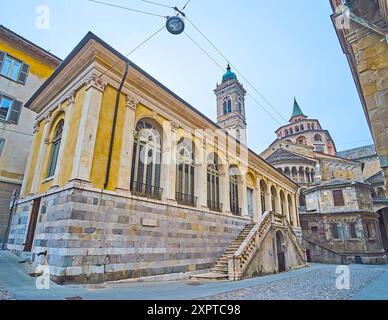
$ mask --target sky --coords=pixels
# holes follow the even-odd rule
[[[276,138],[275,131],[291,117],[294,96],[305,114],[311,118],[319,119],[323,128],[329,130],[339,151],[373,143],[357,91],[345,56],[342,51],[330,18],[331,8],[328,0],[279,0],[275,1],[259,0],[191,0],[185,11],[190,20],[206,35],[223,54],[282,116],[278,115],[240,76],[239,79],[249,93],[278,120],[271,117],[248,96],[246,102],[249,147],[258,153],[264,151]],[[84,0],[14,0],[2,2],[0,13],[0,23],[63,59],[81,40],[87,32],[91,31],[125,55],[165,24],[165,18],[152,16],[109,7]],[[128,57],[132,61],[211,119],[216,120],[216,101],[213,91],[222,78],[224,72],[211,60],[184,34],[178,36],[170,34],[165,29]],[[166,16],[173,15],[173,10],[136,0],[100,0],[110,3]],[[196,41],[223,67],[228,63],[211,47],[190,23],[186,20],[186,33]],[[41,16],[40,5],[49,8],[49,23],[44,25],[38,23]],[[153,0],[166,5],[182,7],[188,0]]]

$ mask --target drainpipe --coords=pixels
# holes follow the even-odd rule
[[[129,67],[129,61],[127,61],[125,71],[117,93],[115,107],[113,123],[112,128],[111,139],[110,143],[108,159],[106,172],[106,176],[104,185],[104,189],[106,189],[108,185],[109,181],[111,164],[112,160],[113,147],[115,135],[116,127],[120,97],[121,92],[124,85],[125,80],[127,76]]]

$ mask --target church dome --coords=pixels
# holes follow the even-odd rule
[[[237,79],[237,77],[235,73],[231,71],[231,69],[230,65],[228,65],[227,70],[228,71],[224,74],[223,78],[223,82],[224,82],[231,79]]]

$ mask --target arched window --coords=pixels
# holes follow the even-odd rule
[[[293,129],[291,127],[289,130],[290,135],[294,134],[293,133]]]
[[[301,125],[300,127],[300,131],[304,131],[304,125]]]
[[[297,182],[298,180],[298,172],[296,167],[292,167],[292,177],[291,177],[294,182]]]
[[[194,171],[195,167],[194,160],[194,147],[193,142],[189,139],[183,138],[178,142],[177,149],[177,173],[176,182],[176,201],[180,204],[191,206],[196,206],[196,199],[194,196]]]
[[[285,172],[284,172],[286,176],[291,177],[290,169],[291,168],[287,167],[285,168]]]
[[[295,128],[295,132],[299,132],[299,127],[297,125]]]
[[[239,100],[238,105],[238,111],[241,115],[242,113],[242,104]]]
[[[51,143],[51,151],[49,164],[48,168],[47,177],[54,177],[58,160],[59,151],[61,143],[62,136],[64,124],[64,120],[61,120],[57,125],[55,131],[55,133],[53,139]]]
[[[299,137],[298,136],[297,143],[298,144],[302,144],[306,145],[307,143],[307,141],[305,137],[303,136]]]
[[[315,130],[315,124],[311,124],[312,131],[313,130]]]
[[[232,112],[232,103],[230,98],[225,98],[223,102],[223,110],[224,114],[228,114]]]
[[[133,194],[160,200],[162,191],[160,188],[161,160],[161,148],[162,142],[161,135],[162,129],[156,122],[151,119],[144,119],[137,122],[136,129],[132,166],[131,183],[131,190]]]
[[[212,211],[222,212],[222,205],[220,202],[220,190],[219,192],[220,182],[219,173],[218,156],[214,153],[209,155],[208,159],[207,170],[207,196],[208,208]]]
[[[322,136],[318,134],[317,133],[314,137],[314,140],[317,142],[322,142]]]
[[[312,129],[311,128],[311,124],[309,122],[307,125],[308,130]]]
[[[285,136],[288,136],[289,134],[288,130],[286,128],[285,132]]]
[[[238,183],[238,178],[237,173],[238,175],[238,170],[235,166],[230,168],[229,177],[229,181],[230,187],[229,185],[230,201],[230,209],[233,214],[237,215],[241,215],[241,209],[239,208],[239,204]]]
[[[304,192],[301,192],[299,198],[299,206],[302,207],[306,207],[306,199],[303,193]]]
[[[260,193],[261,200],[261,204],[262,214],[264,214],[267,210],[266,197],[267,191],[267,187],[266,183],[262,180],[260,183],[260,189],[261,195]]]
[[[386,197],[384,190],[382,187],[378,187],[377,190],[377,198],[380,199],[385,199]]]
[[[277,207],[277,203],[278,197],[276,189],[273,185],[271,188],[271,200],[272,208],[272,212],[277,213],[278,209]]]

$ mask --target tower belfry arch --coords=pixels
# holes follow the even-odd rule
[[[221,84],[217,84],[217,87],[214,91],[217,98],[217,124],[242,143],[242,144],[247,145],[247,128],[245,106],[245,101],[246,91],[243,86],[238,80],[236,74],[231,69],[230,65],[228,65],[227,70],[222,79]]]

